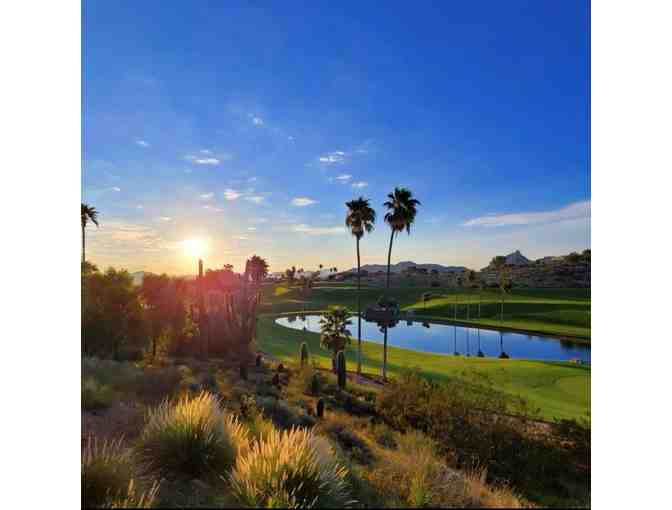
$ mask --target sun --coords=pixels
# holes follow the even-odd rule
[[[187,255],[193,257],[200,257],[207,251],[208,245],[206,241],[202,239],[197,238],[193,238],[182,241],[182,245],[184,250]]]

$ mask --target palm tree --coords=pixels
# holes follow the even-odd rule
[[[410,229],[415,220],[417,213],[417,206],[422,204],[417,199],[413,198],[411,191],[405,188],[395,188],[394,191],[388,194],[388,200],[383,204],[388,210],[384,217],[385,222],[391,227],[391,233],[388,254],[386,286],[386,290],[389,291],[392,246],[395,235],[404,230],[410,235]],[[387,355],[387,325],[384,329],[383,379],[386,379]]]
[[[264,259],[257,255],[252,255],[245,263],[245,275],[249,277],[254,283],[259,284],[268,274],[268,262]]]
[[[347,212],[345,222],[351,233],[356,239],[357,267],[357,301],[358,323],[358,355],[357,374],[361,375],[361,293],[360,270],[361,266],[360,249],[360,240],[363,236],[365,232],[370,233],[374,228],[376,213],[370,206],[369,200],[360,196],[358,199],[346,202]]]
[[[335,370],[335,360],[337,352],[343,350],[350,341],[351,334],[348,328],[352,323],[349,318],[349,314],[344,307],[335,307],[323,315],[320,320],[321,335],[320,342],[322,347],[332,352],[332,370]]]
[[[81,203],[81,216],[82,238],[82,262],[86,262],[85,251],[85,230],[89,220],[94,223],[97,227],[99,226],[98,219],[98,212],[94,207],[84,203]]]

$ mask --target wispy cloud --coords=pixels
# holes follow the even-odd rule
[[[145,148],[150,147],[150,144],[148,142],[144,140],[139,139],[135,141],[136,144],[140,146]]]
[[[327,165],[343,163],[346,157],[346,153],[343,151],[333,151],[322,155],[318,157],[319,162]]]
[[[350,174],[342,174],[334,178],[342,183],[346,183],[351,180],[353,176]]]
[[[169,222],[173,220],[173,218],[168,216],[161,216],[160,218],[159,216],[159,221]]]
[[[109,188],[113,191],[118,192],[122,191],[120,190],[122,189],[116,186]]]
[[[590,218],[591,201],[582,201],[570,204],[560,209],[548,211],[486,215],[469,220],[461,225],[469,227],[475,226],[495,227],[529,225],[551,223],[577,219]]]
[[[242,196],[242,192],[237,191],[233,189],[226,189],[224,192],[224,196],[226,200],[231,201],[237,200],[238,198]]]
[[[360,189],[368,186],[368,183],[364,181],[360,181],[352,183],[352,187],[356,189]]]
[[[308,206],[317,203],[317,201],[309,198],[307,197],[299,197],[292,199],[291,203],[293,206],[302,207]]]
[[[189,155],[184,158],[188,160],[195,164],[202,165],[219,165],[221,160],[213,157],[200,157]]]
[[[339,226],[327,227],[319,227],[311,226],[304,224],[296,224],[291,227],[291,231],[295,232],[310,235],[334,235],[341,234],[345,233],[345,229]]]
[[[207,204],[202,206],[204,207],[202,208],[216,212],[222,212],[223,210],[223,209]]]
[[[252,202],[256,204],[261,204],[265,199],[265,197],[258,195],[250,195],[252,196],[247,196],[243,198],[246,200]]]
[[[248,227],[247,229],[248,231],[253,232],[257,230],[257,228],[255,227]]]
[[[214,192],[207,192],[209,193],[204,193],[199,195],[202,200],[211,200],[214,196]]]
[[[207,155],[211,155],[212,153],[213,152],[207,149],[203,149],[199,151],[201,152],[200,153]]]

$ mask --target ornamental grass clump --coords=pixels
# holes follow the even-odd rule
[[[220,474],[231,469],[239,453],[248,447],[247,431],[234,417],[224,415],[220,408],[218,399],[209,393],[203,392],[192,398],[186,396],[174,403],[167,400],[149,412],[148,420],[138,444],[137,454],[144,471],[167,478],[194,478],[207,477],[216,473]]]
[[[147,508],[153,506],[158,489],[158,484],[154,483],[144,492],[134,479],[134,471],[129,452],[122,447],[121,439],[109,441],[100,441],[95,437],[90,435],[87,439],[87,443],[82,453],[81,465],[82,487],[82,506],[86,508]]]
[[[232,493],[240,504],[252,507],[281,507],[298,508],[345,507],[353,504],[348,487],[348,470],[338,461],[332,448],[325,439],[303,429],[294,429],[282,432],[275,430],[261,441],[255,443],[247,453],[239,457],[230,480]]]

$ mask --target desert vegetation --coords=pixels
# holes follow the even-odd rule
[[[388,283],[393,239],[403,229],[410,233],[420,202],[401,187],[388,195],[386,222],[391,228],[385,293],[360,285],[317,285],[302,269],[290,268],[283,283],[267,284],[268,262],[257,254],[249,258],[241,275],[230,266],[201,272],[195,280],[146,273],[138,285],[127,271],[110,268],[103,271],[87,260],[82,261],[82,503],[89,507],[353,507],[484,507],[583,506],[589,501],[590,419],[581,393],[589,379],[589,368],[562,364],[477,358],[470,360],[387,347],[387,321],[379,324],[386,338],[381,349],[361,338],[361,317],[364,303],[394,314],[413,309],[419,317],[458,315],[458,303],[466,321],[481,320],[481,311],[490,311],[499,324],[505,320],[504,297],[509,315],[518,302],[502,267],[495,300],[469,275],[455,286],[466,285],[463,296],[424,289],[392,289]],[[375,212],[362,197],[347,204],[346,224],[356,240],[359,273],[360,239],[374,228]],[[273,322],[280,312],[304,313],[308,310],[321,312],[320,333],[285,329]],[[88,208],[85,223],[83,206],[82,230],[98,216],[94,208]],[[358,343],[352,347],[352,314],[357,314]],[[478,312],[472,314],[473,288],[478,288]],[[563,380],[561,393],[555,385]]]

